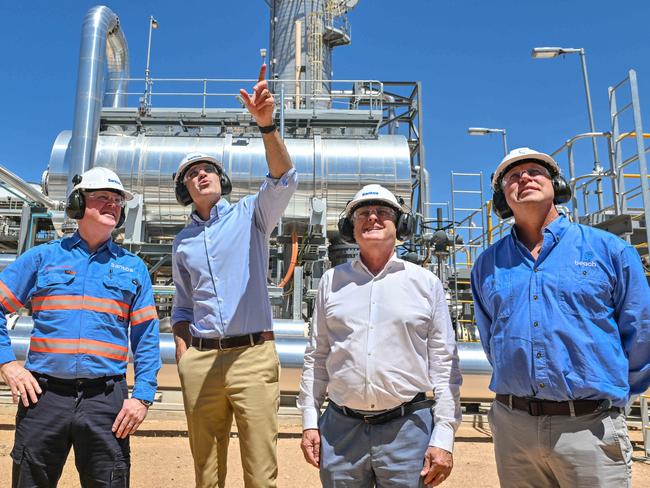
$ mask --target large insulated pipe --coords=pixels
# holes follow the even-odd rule
[[[72,176],[82,173],[92,166],[99,128],[104,84],[104,67],[107,63],[110,78],[121,78],[128,77],[128,52],[125,38],[119,29],[119,18],[106,6],[97,6],[89,10],[84,19],[82,33],[72,136],[66,155],[66,161],[69,172],[67,184],[67,194],[72,188]],[[109,84],[110,91],[116,91],[115,95],[106,99],[110,106],[121,106],[126,100],[126,81],[112,80]]]
[[[283,394],[296,394],[298,390],[303,364],[303,358],[308,339],[304,334],[304,322],[274,319],[274,329],[276,336],[275,344],[281,364],[280,389]],[[487,360],[480,343],[459,343],[458,348],[463,384],[461,388],[461,399],[466,402],[490,401],[494,395],[488,388],[492,370]],[[160,333],[161,360],[163,364],[158,376],[159,389],[180,389],[180,381],[176,370],[175,355],[175,346],[172,334]],[[32,317],[19,317],[9,329],[9,335],[14,353],[19,360],[24,360],[27,354],[33,325]]]

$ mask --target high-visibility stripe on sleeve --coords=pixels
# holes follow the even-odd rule
[[[46,296],[32,297],[33,311],[54,310],[86,310],[113,314],[123,318],[127,318],[129,314],[129,305],[120,301],[84,295],[85,296],[65,295],[52,295]]]
[[[130,320],[131,326],[135,326],[150,320],[158,318],[157,313],[155,306],[148,306],[131,312]]]
[[[24,306],[15,296],[5,284],[0,280],[0,301],[9,312],[14,312]]]
[[[126,346],[118,345],[102,341],[87,339],[74,339],[46,338],[32,337],[30,343],[30,351],[43,353],[64,354],[87,354],[100,356],[120,361],[127,361],[128,357],[128,349]]]

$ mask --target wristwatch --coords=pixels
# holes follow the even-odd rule
[[[148,408],[153,405],[153,402],[151,401],[141,399],[137,399],[138,401]]]
[[[262,134],[265,134],[274,132],[277,128],[274,122],[271,125],[267,126],[258,126],[259,129]]]

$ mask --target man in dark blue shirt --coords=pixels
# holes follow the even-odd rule
[[[556,162],[549,155],[526,148],[511,151],[497,168],[492,180],[495,210],[503,218],[514,215],[513,231],[480,255],[472,271],[472,289],[481,341],[493,369],[490,387],[497,395],[489,416],[494,442],[499,477],[503,486],[531,486],[629,486],[631,478],[631,448],[623,410],[631,395],[643,393],[650,384],[650,291],[637,251],[627,243],[610,233],[571,222],[556,210],[555,204],[569,201],[570,190]]]

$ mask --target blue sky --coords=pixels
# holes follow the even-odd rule
[[[502,156],[501,136],[468,137],[465,130],[471,126],[506,128],[510,147],[527,146],[550,152],[574,135],[589,130],[579,59],[576,54],[549,60],[531,59],[530,52],[534,46],[583,47],[586,51],[597,130],[609,131],[608,87],[621,81],[632,68],[638,71],[641,105],[650,114],[650,64],[647,26],[650,2],[634,0],[619,8],[609,0],[488,0],[361,0],[349,17],[352,28],[352,45],[334,50],[334,79],[420,80],[423,85],[423,131],[427,166],[432,175],[431,198],[435,201],[449,200],[449,174],[451,170],[490,173]],[[0,83],[0,163],[29,181],[38,181],[48,163],[52,144],[59,132],[72,126],[81,26],[84,15],[96,3],[83,0],[38,1],[1,3],[0,59],[4,60]],[[263,0],[167,1],[112,1],[106,4],[118,15],[129,44],[132,77],[145,75],[148,16],[153,15],[161,24],[154,34],[151,65],[154,77],[249,78],[257,74],[260,47],[268,47],[269,10]],[[578,171],[587,172],[594,161],[587,141],[577,147]],[[605,146],[601,144],[601,160],[607,165]],[[566,169],[565,159],[558,162]]]

